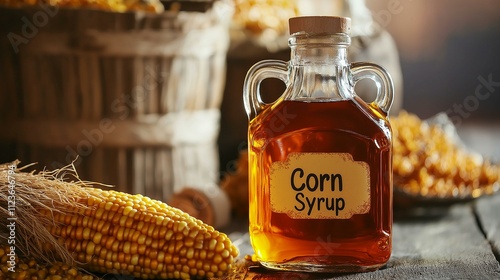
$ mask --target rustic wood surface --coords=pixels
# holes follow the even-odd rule
[[[500,261],[500,195],[495,195],[497,196],[487,197],[482,199],[477,202],[476,207],[476,211],[479,222],[486,238],[490,244],[497,259]]]
[[[224,279],[264,280],[269,279],[423,279],[500,279],[500,250],[500,195],[485,197],[471,203],[456,205],[449,208],[433,209],[421,209],[408,213],[395,212],[397,217],[394,222],[393,243],[393,253],[387,265],[378,271],[357,274],[339,275],[297,273],[293,272],[273,272],[242,261],[236,269]],[[240,222],[239,226],[240,232],[236,228],[230,236],[241,251],[241,255],[251,254],[252,250],[248,239],[248,235],[244,230],[245,222]]]

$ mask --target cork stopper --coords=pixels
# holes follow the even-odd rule
[[[289,19],[289,24],[290,34],[292,34],[300,32],[304,32],[308,34],[325,34],[344,33],[349,34],[351,30],[351,19],[346,17],[324,16],[304,16],[300,17],[294,17]]]

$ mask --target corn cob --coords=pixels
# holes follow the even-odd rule
[[[73,261],[89,271],[127,275],[145,279],[162,278],[178,278],[185,279],[222,276],[231,267],[238,251],[225,234],[177,209],[159,201],[138,194],[134,195],[110,190],[88,187],[88,183],[70,183],[61,181],[52,173],[36,174],[20,172],[15,174],[16,193],[24,201],[16,212],[23,211],[22,215],[33,216],[35,221],[42,224],[44,229],[51,235],[52,243],[41,240],[33,242],[33,246],[42,246],[41,253],[54,252],[58,247],[63,249],[57,256],[69,254]],[[4,192],[7,184],[5,166],[3,171],[0,167],[0,192]],[[36,197],[36,204],[31,203],[33,210],[23,204],[33,201],[33,193]],[[4,203],[0,195],[0,206],[5,207]],[[24,190],[28,185],[30,189]],[[33,234],[38,234],[34,229]]]

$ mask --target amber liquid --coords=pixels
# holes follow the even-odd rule
[[[361,102],[346,100],[345,101],[321,102],[283,101],[267,108],[251,121],[249,127],[249,148],[250,178],[249,194],[250,202],[250,237],[256,256],[263,265],[271,268],[289,270],[305,270],[323,272],[350,272],[376,270],[388,261],[391,253],[392,205],[392,151],[390,127],[384,115],[377,110]],[[270,182],[270,167],[273,162],[286,160],[288,154],[297,152],[304,153],[350,153],[354,160],[368,162],[370,173],[370,210],[365,214],[356,214],[348,219],[292,219],[287,214],[272,212],[270,204],[269,186]]]

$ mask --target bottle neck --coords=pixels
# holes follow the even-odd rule
[[[316,35],[314,36],[302,34],[292,36],[289,40],[289,45],[291,49],[291,62],[292,66],[310,66],[329,65],[344,66],[348,65],[347,52],[347,48],[350,44],[350,36],[342,34],[326,35]]]
[[[350,43],[350,38],[347,34],[317,35],[295,34],[289,40],[289,45],[291,49],[290,74],[292,86],[291,99],[314,100],[312,99],[334,100],[338,100],[350,98],[352,90],[349,90],[348,76],[349,64],[347,56],[347,48]]]

